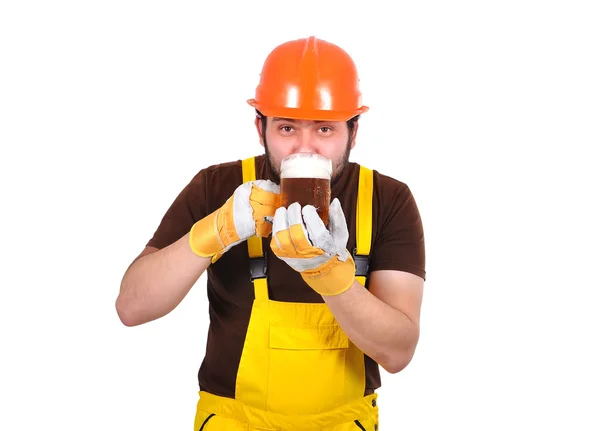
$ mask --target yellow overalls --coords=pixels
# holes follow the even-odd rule
[[[261,238],[254,236],[247,241],[252,268],[255,296],[236,381],[235,399],[223,397],[200,391],[194,427],[194,431],[252,431],[256,430],[341,431],[377,430],[378,410],[375,393],[365,396],[365,375],[364,354],[348,339],[325,303],[294,303],[269,300],[266,273],[262,270],[263,254]],[[372,171],[361,166],[357,207],[357,248],[354,253],[357,264],[357,278],[364,286],[366,279],[366,258],[370,252],[372,216]],[[243,182],[255,180],[254,158],[242,160]]]

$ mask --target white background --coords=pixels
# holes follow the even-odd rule
[[[1,195],[0,430],[192,430],[197,394],[196,373],[203,356],[208,322],[204,275],[177,309],[163,319],[130,329],[121,324],[113,307],[124,270],[145,245],[173,199],[198,170],[209,165],[262,153],[253,125],[254,111],[244,101],[253,96],[264,57],[281,41],[314,35],[343,46],[357,62],[365,102],[371,109],[360,121],[358,143],[350,158],[409,184],[418,202],[426,231],[427,272],[420,343],[412,363],[398,375],[381,374],[384,385],[380,391],[381,430],[600,430],[599,320],[598,313],[599,266],[598,147],[600,140],[600,16],[593,1],[423,1],[397,4],[394,11],[382,2],[246,2],[242,4],[182,1],[8,1],[0,5],[0,179]]]

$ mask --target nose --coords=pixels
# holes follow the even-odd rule
[[[304,128],[302,128],[297,135],[297,140],[296,145],[295,152],[309,152],[313,153],[317,152],[316,149],[316,140],[311,131]]]

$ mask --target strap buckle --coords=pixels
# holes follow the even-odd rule
[[[263,256],[259,256],[261,257],[250,258],[250,277],[251,281],[260,278],[267,278],[267,259]]]
[[[356,247],[352,251],[353,258],[355,263],[355,276],[362,276],[367,277],[369,268],[370,260],[370,255],[358,255]]]

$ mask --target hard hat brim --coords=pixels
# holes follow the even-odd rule
[[[269,117],[287,118],[301,120],[326,121],[347,121],[356,116],[364,113],[368,111],[369,107],[364,105],[352,111],[319,110],[295,108],[276,107],[272,108],[263,106],[254,99],[248,99],[247,103],[255,108],[262,114]]]

